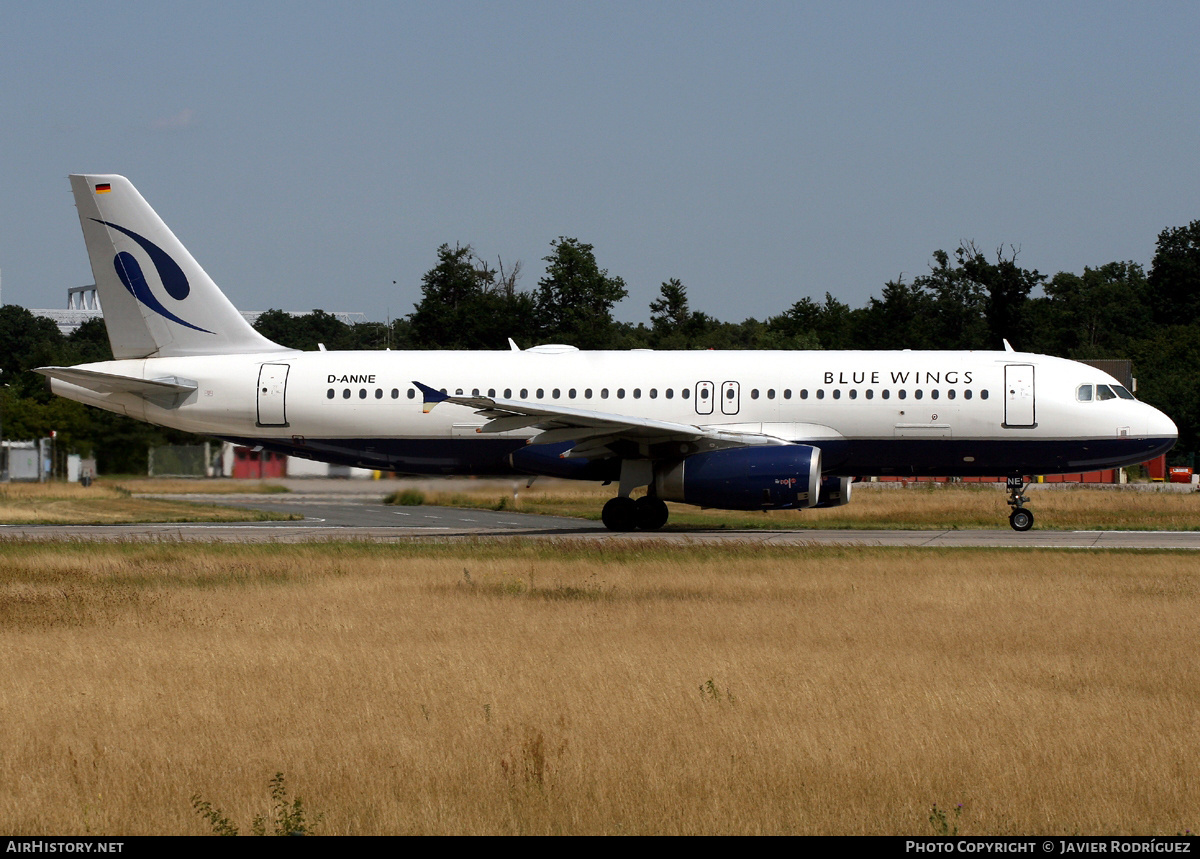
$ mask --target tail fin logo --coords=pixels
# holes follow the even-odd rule
[[[154,294],[136,258],[130,252],[120,251],[114,258],[113,263],[115,271],[125,288],[141,303],[162,317],[196,331],[211,334],[215,333],[184,320],[168,310]],[[186,299],[190,293],[190,285],[185,273],[169,254],[145,237],[118,225],[97,219],[91,219],[131,237],[149,256],[168,295],[179,302]]]

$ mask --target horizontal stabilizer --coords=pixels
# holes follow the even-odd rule
[[[185,396],[196,390],[198,386],[195,381],[171,377],[156,379],[148,379],[68,367],[36,367],[35,372],[56,380],[88,389],[102,394],[115,393],[133,393],[149,399],[173,398],[181,395]]]

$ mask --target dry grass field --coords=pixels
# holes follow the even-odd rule
[[[286,519],[284,515],[226,508],[207,504],[133,497],[129,491],[119,486],[99,482],[86,488],[74,483],[60,483],[40,484],[14,483],[0,484],[0,524],[108,524],[197,522],[257,521]]]
[[[495,541],[474,544],[243,546],[0,543],[0,830],[9,833],[204,833],[213,828],[193,809],[193,796],[209,802],[244,831],[271,807],[271,778],[279,771],[322,833],[934,833],[934,803],[960,833],[1163,833],[1195,831],[1200,813],[1199,556],[1185,553],[1138,552],[658,547],[648,543],[533,544]]]
[[[858,484],[853,488],[851,503],[838,508],[794,511],[747,512],[704,510],[687,505],[668,504],[672,515],[667,529],[710,528],[753,529],[842,528],[941,529],[1009,528],[1005,491],[989,485],[920,484],[904,488]],[[1108,529],[1186,530],[1200,529],[1200,494],[1114,488],[1031,489],[1027,493],[1039,529],[1085,530]],[[426,504],[481,507],[599,519],[603,503],[615,494],[615,488],[544,480],[528,488],[520,486],[515,501],[511,490],[491,484],[474,491],[423,489]]]

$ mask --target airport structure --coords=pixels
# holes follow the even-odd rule
[[[73,287],[67,290],[67,309],[30,309],[33,315],[53,320],[62,334],[66,336],[78,329],[84,322],[97,318],[102,318],[103,314],[96,286],[92,284],[87,286]],[[368,322],[364,312],[331,311],[329,314],[348,326]],[[240,315],[252,326],[265,311],[240,311]],[[303,316],[312,311],[284,311],[292,316]]]

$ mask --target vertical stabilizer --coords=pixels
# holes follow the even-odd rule
[[[106,325],[115,359],[280,351],[285,349],[256,333],[128,180],[118,175],[70,175],[70,179]]]

